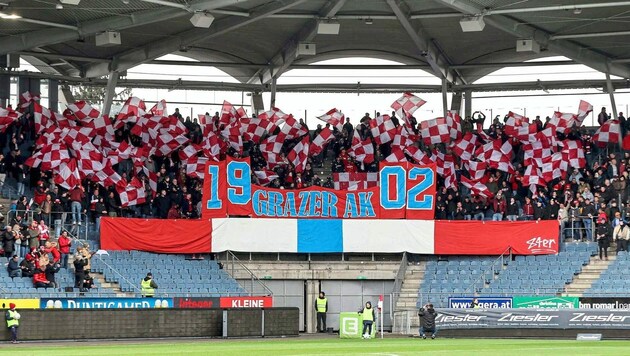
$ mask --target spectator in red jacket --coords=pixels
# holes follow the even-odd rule
[[[59,251],[61,254],[61,264],[62,268],[66,269],[68,264],[68,257],[70,253],[70,248],[72,244],[72,239],[68,236],[68,232],[64,230],[58,240]]]
[[[525,200],[525,204],[523,206],[523,216],[525,220],[532,220],[533,218],[534,212],[534,208],[530,198],[526,196]]]
[[[52,287],[51,282],[47,280],[45,270],[47,266],[41,266],[36,269],[34,274],[33,275],[33,284],[35,288],[47,288]]]
[[[493,210],[494,212],[492,217],[492,221],[502,221],[503,219],[504,213],[505,215],[507,205],[505,199],[502,194],[500,190],[493,200]]]

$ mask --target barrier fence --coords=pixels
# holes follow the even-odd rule
[[[22,220],[27,227],[34,221],[44,220],[50,231],[50,238],[58,238],[61,233],[65,230],[74,236],[83,240],[88,240],[89,232],[99,230],[99,218],[93,223],[87,213],[74,213],[80,217],[81,224],[73,224],[72,218],[73,213],[65,211],[45,214],[34,210],[10,210],[7,215],[7,222],[10,224],[18,215],[22,217]]]

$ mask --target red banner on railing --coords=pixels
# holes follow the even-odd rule
[[[513,254],[523,255],[558,254],[558,241],[559,229],[557,220],[510,222],[453,221],[447,221],[435,220],[435,227],[434,254],[439,255],[500,255],[510,248]]]
[[[101,222],[101,248],[105,250],[131,250],[146,251],[158,253],[177,253],[181,254],[192,253],[211,253],[211,239],[212,223],[211,219],[201,220],[173,220],[118,218],[102,217]]]

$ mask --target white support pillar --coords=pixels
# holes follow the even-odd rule
[[[607,91],[608,91],[611,103],[611,118],[616,120],[618,112],[617,111],[616,104],[614,96],[614,88],[612,84],[610,74],[606,72],[606,79]]]
[[[306,280],[306,298],[305,309],[306,331],[308,333],[316,333],[316,322],[315,301],[319,294],[319,284],[317,280]]]
[[[119,77],[119,73],[115,71],[109,72],[106,91],[106,95],[104,101],[102,113],[104,115],[109,115],[110,113],[113,100],[116,94],[115,89],[116,91],[117,82]]]
[[[465,111],[464,118],[466,117],[470,117],[472,114],[472,91],[470,90],[466,90],[464,93],[464,98],[465,102],[464,107],[465,105]]]
[[[448,83],[445,77],[442,80],[442,91],[443,111],[443,117],[446,117],[447,115],[448,108],[447,91],[447,87]]]
[[[275,75],[272,79],[271,84],[271,92],[270,105],[270,109],[275,107],[276,97],[276,92],[277,78]]]

